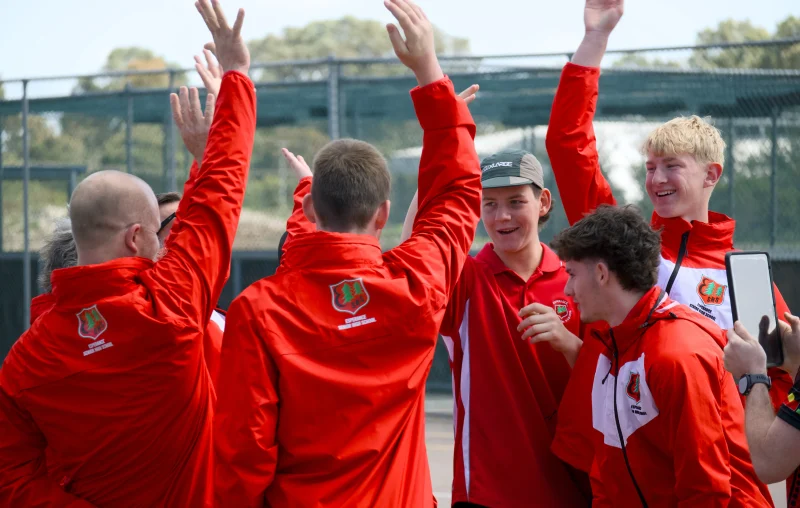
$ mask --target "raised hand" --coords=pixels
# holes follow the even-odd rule
[[[728,342],[724,349],[724,367],[734,376],[734,380],[738,383],[739,379],[745,374],[766,374],[767,370],[766,361],[766,354],[762,347],[759,343],[738,320],[734,325],[733,329],[728,330],[727,334]]]
[[[170,93],[170,101],[173,117],[186,147],[199,165],[201,163],[213,117],[215,104],[215,95],[210,93],[207,95],[205,113],[201,109],[198,90],[194,88],[181,87],[178,94]]]
[[[624,0],[586,0],[584,15],[584,20],[586,32],[597,32],[605,34],[609,34],[616,26],[623,14],[624,10]]]
[[[196,62],[195,67],[197,72],[209,93],[218,96],[223,74],[224,72],[221,66],[214,62],[214,58],[210,50],[204,48],[204,54],[207,66],[203,64],[201,58],[197,56],[194,57]]]
[[[396,25],[388,23],[387,28],[393,48],[400,61],[415,73],[420,86],[424,86],[439,80],[444,77],[435,52],[433,26],[419,7],[410,0],[384,0],[384,4],[397,20],[405,35],[405,41]]]
[[[250,65],[250,56],[249,51],[241,36],[241,32],[244,16],[244,9],[239,9],[236,19],[232,28],[228,24],[219,0],[199,0],[195,4],[212,35],[213,42],[205,44],[205,48],[211,51],[217,58],[221,67],[228,71],[238,71],[246,74]]]
[[[282,154],[286,160],[296,177],[300,180],[306,177],[313,176],[310,168],[302,156],[296,156],[286,148],[282,148]]]
[[[522,332],[522,339],[526,339],[532,344],[548,341],[553,349],[563,354],[572,367],[575,363],[582,344],[581,340],[567,329],[554,309],[548,306],[538,303],[533,303],[523,308],[518,315],[523,319],[516,330]]]
[[[477,93],[480,88],[478,84],[474,84],[469,87],[457,95],[461,98],[468,104],[469,104],[476,99]]]

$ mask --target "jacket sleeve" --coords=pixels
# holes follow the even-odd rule
[[[64,491],[57,482],[48,476],[45,455],[46,441],[29,414],[19,407],[0,384],[0,506],[54,506],[76,508],[85,508],[94,506]]]
[[[452,292],[460,274],[474,237],[480,214],[480,165],[474,145],[475,125],[466,103],[455,94],[452,83],[447,77],[421,88],[415,88],[411,93],[417,115],[424,132],[418,180],[418,198],[419,206],[410,239],[385,254],[385,260],[396,269],[406,271],[412,279],[431,286],[439,301],[435,303],[443,307]]]
[[[730,455],[720,410],[725,373],[721,358],[708,351],[701,351],[691,355],[680,353],[659,357],[649,368],[646,377],[659,411],[658,418],[664,418],[667,423],[664,428],[670,429],[669,435],[664,436],[666,448],[672,453],[675,475],[674,491],[681,507],[727,507],[732,496],[731,483]]]
[[[249,300],[240,296],[233,301],[228,313],[222,351],[217,391],[218,396],[214,420],[215,472],[215,490],[216,506],[259,507],[265,506],[264,494],[274,477],[278,455],[276,436],[278,409],[278,375],[276,367],[265,346],[263,334]]]
[[[254,86],[246,75],[231,70],[224,75],[214,117],[202,163],[191,171],[195,174],[190,178],[176,214],[176,221],[166,246],[166,253],[143,280],[149,277],[154,284],[162,289],[161,300],[170,302],[177,313],[190,316],[203,330],[219,297],[229,272],[233,242],[243,202],[254,138],[256,118],[256,100]]]
[[[580,66],[568,62],[563,70],[553,104],[546,139],[546,147],[559,192],[568,220],[571,225],[602,204],[616,204],[611,188],[600,169],[595,135],[592,122],[595,114],[598,94],[600,69]]]
[[[293,208],[292,213],[287,222],[286,230],[287,234],[283,249],[286,250],[291,244],[293,239],[302,234],[312,232],[316,230],[315,225],[310,222],[306,217],[302,207],[302,203],[305,196],[311,192],[312,182],[312,177],[305,177],[299,181],[293,196]]]

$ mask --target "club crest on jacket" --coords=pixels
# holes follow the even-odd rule
[[[553,307],[557,314],[560,318],[562,322],[567,322],[571,317],[571,310],[569,304],[566,300],[561,299],[557,299],[553,301]]]
[[[108,323],[99,311],[96,305],[82,310],[76,314],[79,322],[78,333],[80,336],[88,339],[95,340],[108,328]]]
[[[725,291],[727,287],[726,285],[721,285],[709,277],[703,276],[701,281],[697,287],[697,293],[706,305],[721,305],[724,300]]]
[[[336,284],[329,286],[332,294],[332,304],[335,310],[355,315],[361,309],[369,303],[369,295],[363,284],[362,278],[344,280]]]
[[[631,372],[626,388],[626,395],[637,403],[639,403],[641,398],[640,389],[640,375],[637,373]]]

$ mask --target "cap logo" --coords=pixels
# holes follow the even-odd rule
[[[485,171],[499,167],[512,167],[514,163],[510,162],[496,162],[491,164],[490,164],[482,168],[482,171],[486,172]]]

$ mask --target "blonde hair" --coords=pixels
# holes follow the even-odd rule
[[[678,117],[663,124],[650,133],[643,145],[642,152],[645,156],[650,152],[660,156],[672,156],[686,154],[693,156],[697,162],[702,164],[717,163],[724,165],[725,152],[726,144],[718,130],[709,122],[695,115],[688,117]]]

